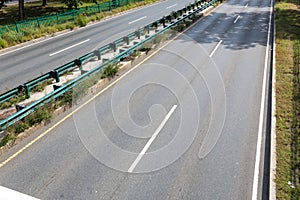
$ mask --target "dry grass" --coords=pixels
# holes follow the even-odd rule
[[[300,32],[300,14],[299,1],[292,2],[280,2],[275,4],[276,26],[276,68],[277,72],[276,77],[276,98],[277,132],[277,148],[276,146],[277,156],[276,185],[277,199],[299,199],[300,191],[299,178],[300,180],[300,107],[300,93],[299,70]]]

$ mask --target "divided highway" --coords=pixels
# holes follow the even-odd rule
[[[265,158],[266,118],[266,99],[269,69],[270,15],[272,0],[228,0],[209,15],[198,22],[190,29],[162,48],[128,73],[123,74],[115,83],[79,107],[75,107],[71,114],[57,122],[52,123],[37,133],[45,136],[39,139],[35,139],[32,145],[15,154],[24,145],[26,141],[4,154],[0,159],[0,185],[41,199],[210,199],[267,199],[268,188],[264,187],[264,167],[269,164],[264,162]],[[7,158],[12,158],[6,163]]]
[[[189,3],[194,1],[188,0],[167,0],[118,16],[114,17],[80,29],[73,31],[67,33],[33,45],[14,51],[8,53],[0,54],[0,93],[2,93],[17,86],[42,74],[52,70],[102,46],[134,31],[138,28],[150,23],[175,10],[181,9]]]

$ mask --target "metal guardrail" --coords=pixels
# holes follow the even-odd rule
[[[84,14],[88,16],[106,11],[111,11],[111,10],[134,2],[138,2],[142,0],[109,0],[111,1],[104,2],[93,6],[89,6],[77,9],[70,10],[65,12],[55,14],[36,18],[31,19],[17,22],[13,24],[5,25],[0,26],[0,37],[6,36],[5,35],[5,33],[10,31],[19,32],[23,32],[27,30],[25,29],[31,28],[35,29],[38,28],[62,24],[68,22],[75,22],[75,17],[79,15]]]
[[[169,15],[141,28],[135,32],[113,42],[113,43],[106,45],[75,60],[64,65],[59,67],[52,71],[26,83],[22,86],[20,86],[5,93],[0,96],[0,103],[2,103],[18,94],[24,88],[28,96],[30,96],[30,89],[34,87],[38,84],[45,81],[54,78],[58,83],[60,75],[77,67],[80,67],[84,61],[92,57],[96,56],[101,57],[101,53],[107,52],[115,48],[110,44],[116,44],[122,42],[127,42],[125,38],[129,38],[138,37],[137,35],[143,31],[148,31],[152,27],[156,27],[159,25],[163,25],[164,28],[151,35],[144,40],[136,44],[117,55],[110,60],[104,62],[92,69],[62,86],[58,88],[52,92],[15,113],[0,122],[0,130],[3,130],[8,127],[27,116],[41,106],[59,97],[79,84],[94,74],[100,71],[105,66],[119,62],[121,59],[126,57],[142,46],[144,44],[152,40],[157,36],[165,32],[170,29],[175,27],[186,20],[191,18],[219,0],[212,0],[204,3],[201,7],[200,5],[202,1],[198,1],[182,9],[172,13]],[[170,23],[167,26],[166,23]]]

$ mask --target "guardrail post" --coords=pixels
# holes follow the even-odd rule
[[[172,16],[170,15],[169,14],[166,18],[168,22],[171,22],[172,20]]]
[[[156,22],[155,21],[152,25],[157,29],[158,27],[158,23]]]
[[[19,93],[23,91],[24,86],[23,85],[19,85],[18,87],[18,91]]]
[[[150,29],[149,25],[148,25],[144,27],[144,33],[145,31],[148,35],[150,33]]]
[[[141,34],[139,30],[138,30],[135,32],[137,37],[138,37],[139,40],[141,35]]]
[[[162,25],[163,23],[163,28],[165,28],[166,27],[165,22],[166,21],[164,16],[161,20]]]
[[[116,44],[117,43],[113,42],[110,44],[110,47],[115,53],[117,49]]]
[[[29,98],[30,98],[30,87],[29,86],[25,84],[24,86],[25,90],[26,97]]]
[[[53,87],[54,91],[60,88],[62,86],[58,85],[55,85],[54,83]]]
[[[176,19],[180,16],[181,16],[183,12],[184,11],[180,10],[176,12],[175,15],[175,19]]]
[[[126,36],[123,38],[124,42],[126,42],[127,45],[129,45],[129,38],[130,37]]]
[[[100,50],[95,50],[94,53],[95,56],[97,56],[97,59],[100,60],[101,60],[101,54]]]
[[[52,70],[50,73],[52,78],[53,77],[56,81],[57,83],[60,82],[60,77],[59,73],[55,70]]]
[[[27,106],[24,105],[16,104],[15,107],[17,111],[17,112],[25,108]]]
[[[82,70],[82,61],[78,59],[76,59],[75,62],[76,65],[79,66],[80,70]]]

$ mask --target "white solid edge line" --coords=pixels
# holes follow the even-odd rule
[[[256,200],[257,199],[258,187],[258,182],[260,170],[259,168],[260,164],[261,151],[262,137],[263,126],[264,118],[265,100],[266,90],[267,72],[267,68],[269,56],[269,48],[270,48],[269,44],[270,38],[271,20],[272,14],[273,0],[271,0],[270,12],[269,19],[268,31],[267,42],[266,53],[265,58],[264,69],[263,78],[262,93],[261,100],[260,113],[259,120],[258,135],[257,140],[256,153],[255,164],[253,181],[252,194],[252,200]]]
[[[36,198],[22,193],[5,187],[1,186],[0,187],[0,199],[13,199],[11,200],[15,199],[30,200],[39,200]]]
[[[237,22],[240,17],[239,15],[238,15],[234,22],[235,24]]]
[[[139,18],[128,23],[129,24],[131,24],[141,20],[147,18],[147,16],[142,16],[144,17]]]
[[[168,120],[177,107],[177,105],[173,105],[173,106],[169,112],[165,117],[164,119],[158,127],[154,133],[148,141],[142,150],[137,157],[128,170],[129,173],[133,172],[133,171],[141,159],[148,149],[159,133],[165,125]]]
[[[248,3],[243,7],[247,8],[248,7]]]
[[[166,9],[169,9],[178,5],[177,2],[176,4],[166,7]]]
[[[71,46],[70,46],[58,51],[48,55],[50,56],[50,57],[60,53],[62,52],[70,49],[77,46],[87,42],[91,40],[89,39],[87,39],[83,41],[75,44]]]
[[[219,41],[219,42],[209,56],[210,57],[214,56],[213,55],[216,51],[222,42],[222,40]]]

